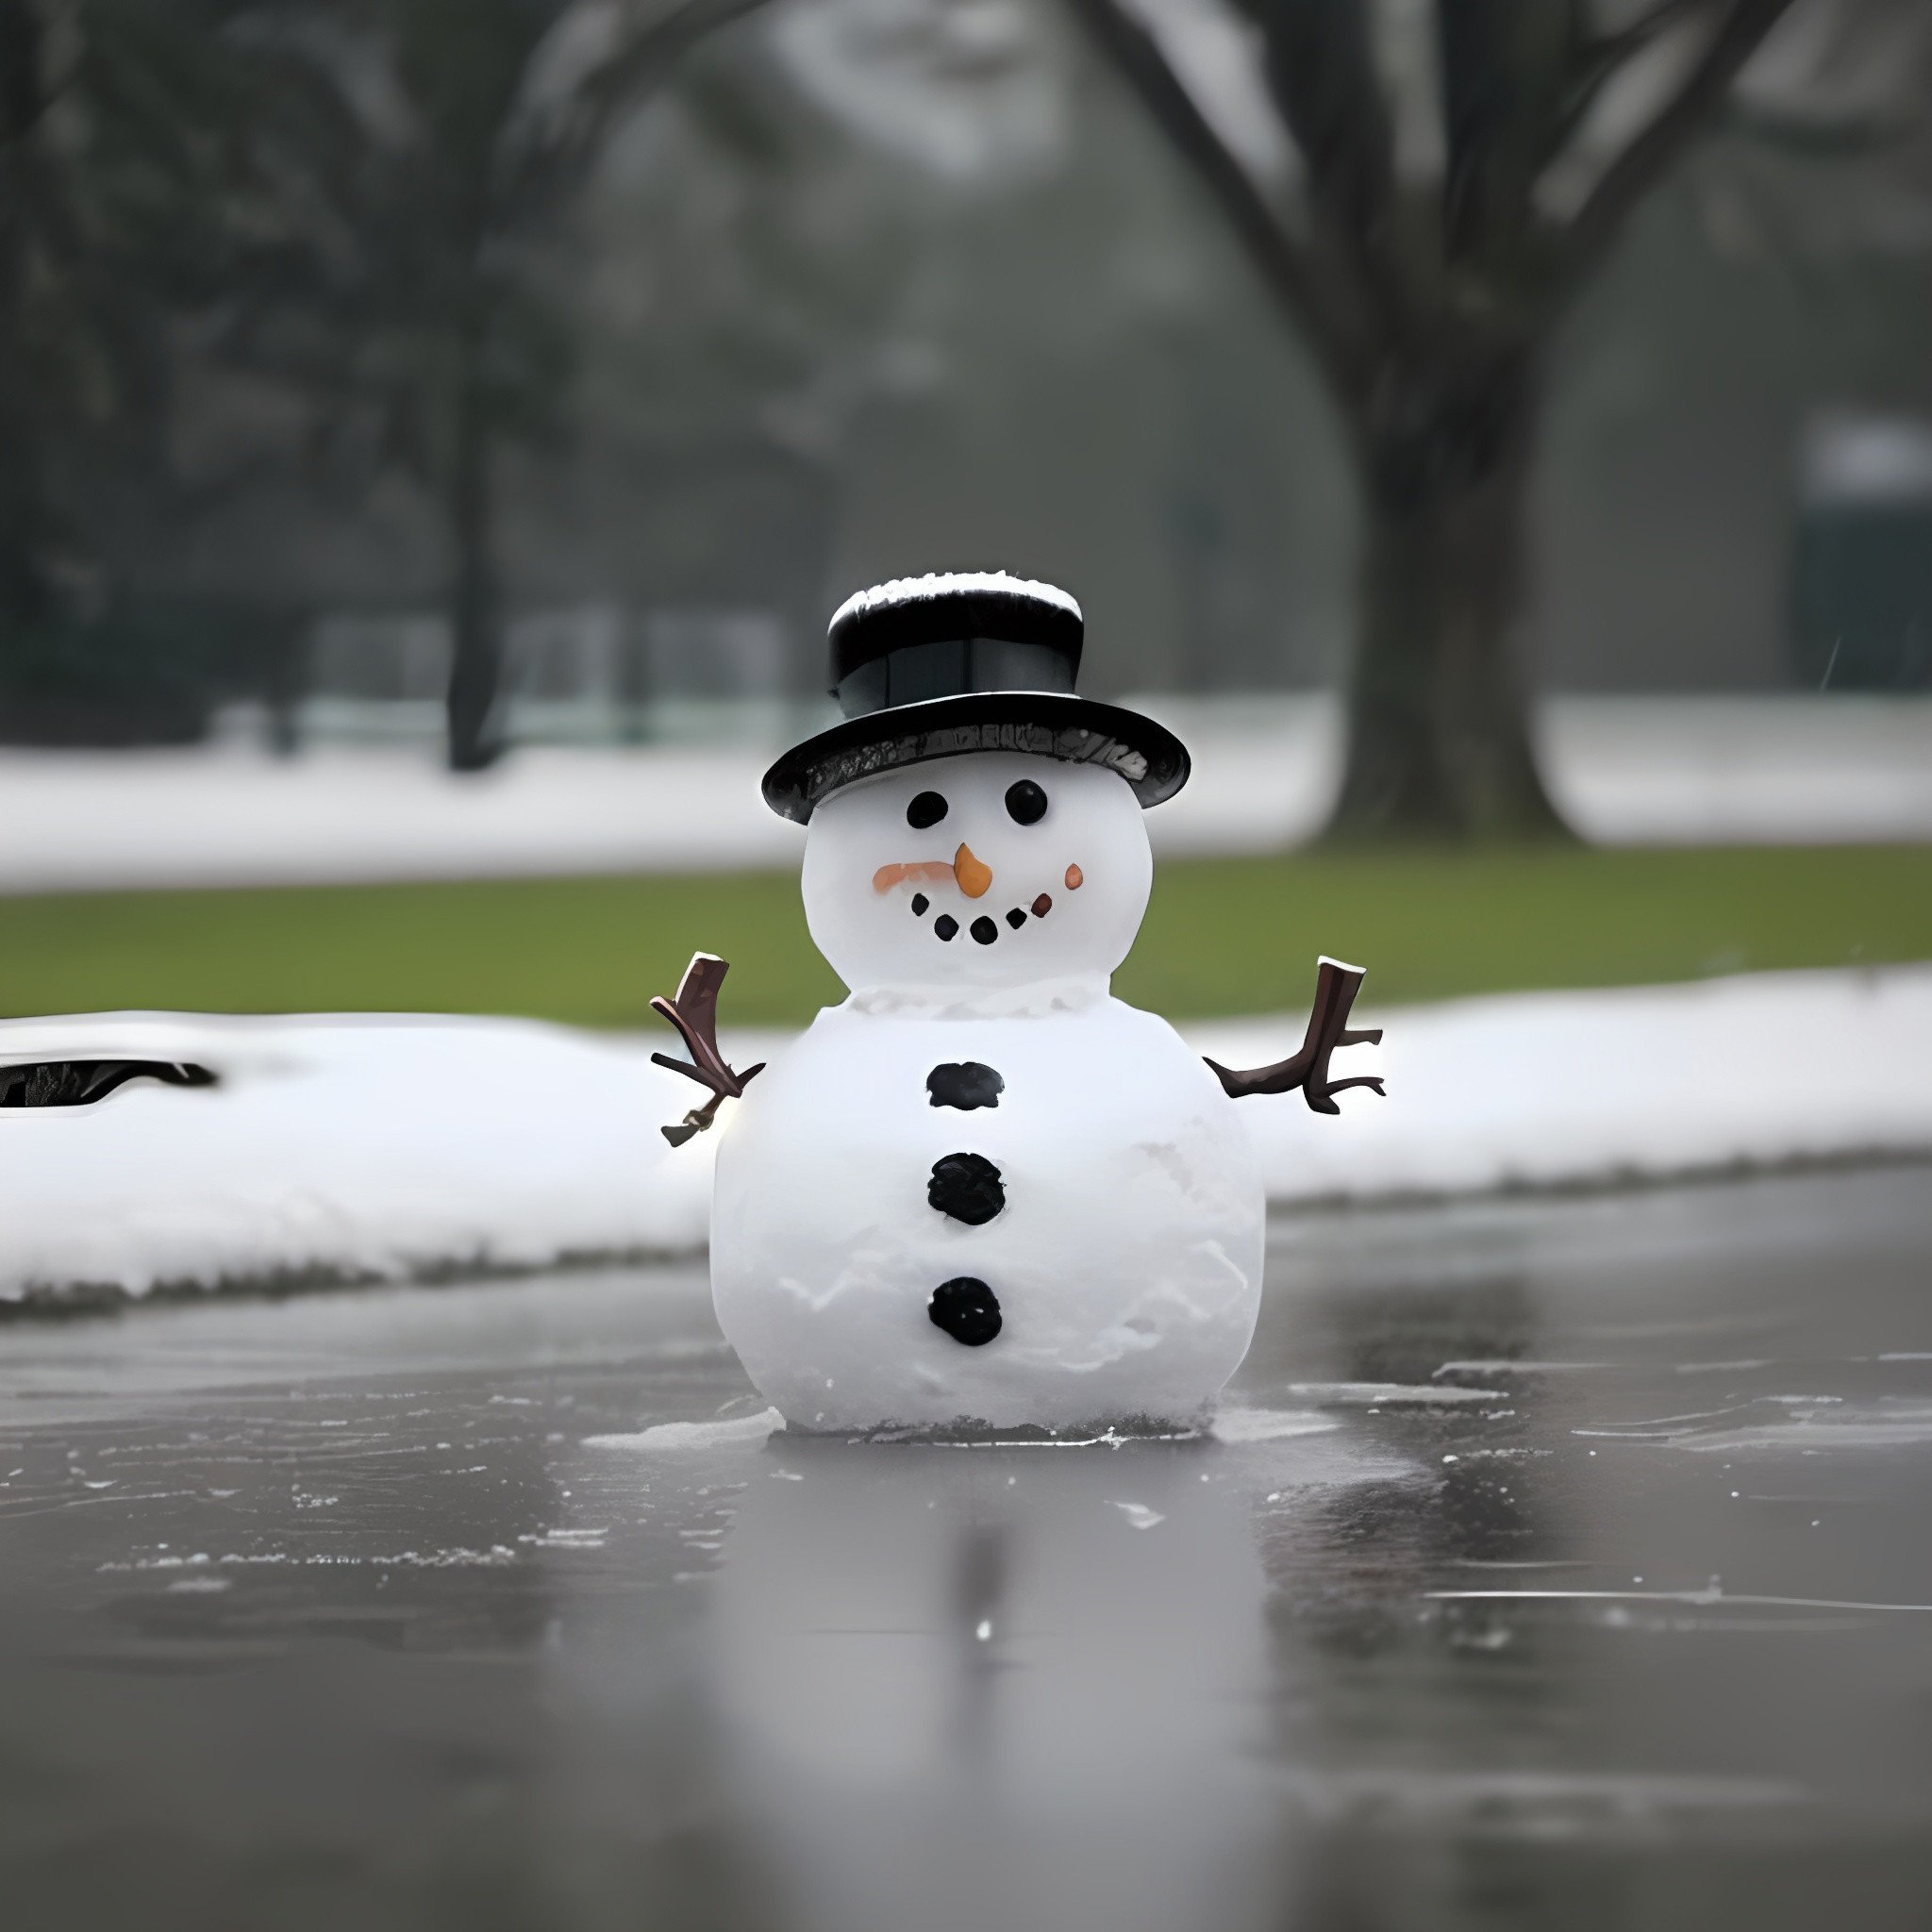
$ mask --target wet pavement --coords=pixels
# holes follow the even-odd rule
[[[0,1328],[0,1921],[12,1932],[58,1927],[802,1928],[802,1932],[1459,1928],[1924,1927],[1932,1896],[1932,1174],[1901,1170],[1607,1198],[1303,1218],[1276,1228],[1263,1324],[1217,1441],[1078,1448],[858,1446],[766,1437],[693,1269],[176,1307]]]

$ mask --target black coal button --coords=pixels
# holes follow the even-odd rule
[[[972,1225],[982,1225],[999,1214],[1006,1202],[1000,1171],[994,1163],[976,1153],[952,1153],[933,1164],[928,1191],[929,1205],[948,1217]]]
[[[931,1107],[972,1110],[981,1108],[997,1108],[1005,1084],[1000,1073],[982,1063],[970,1061],[961,1063],[943,1063],[933,1068],[925,1079]]]
[[[976,1347],[988,1343],[999,1334],[1004,1324],[997,1297],[984,1280],[963,1275],[944,1282],[931,1293],[928,1309],[931,1322],[963,1345]]]
[[[985,945],[994,942],[997,937],[997,928],[991,918],[981,916],[974,921],[970,929],[972,936],[976,942]]]
[[[950,941],[957,934],[959,928],[957,922],[950,914],[941,914],[934,923],[933,931],[942,941]]]

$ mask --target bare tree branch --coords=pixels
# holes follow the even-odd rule
[[[1587,65],[1613,67],[1644,49],[1659,35],[1695,13],[1709,9],[1715,0],[1657,0],[1651,8],[1619,30],[1593,38],[1585,48]]]
[[[1240,243],[1271,293],[1307,341],[1329,382],[1345,397],[1360,394],[1373,359],[1298,242],[1291,235],[1243,166],[1229,150],[1169,63],[1155,36],[1117,0],[1068,0],[1093,43],[1133,90],[1147,111],[1219,204]]]
[[[1445,153],[1442,202],[1444,256],[1452,262],[1466,262],[1508,250],[1531,225],[1536,181],[1552,144],[1550,136],[1576,55],[1578,7],[1543,0],[1436,0],[1434,11]]]
[[[1733,81],[1791,4],[1791,0],[1734,0],[1673,95],[1603,175],[1562,238],[1562,260],[1554,292],[1558,302],[1574,293],[1619,234],[1625,220],[1666,175],[1688,146],[1716,115]]]
[[[1579,51],[1567,84],[1563,104],[1544,159],[1552,158],[1572,139],[1609,79],[1662,34],[1693,15],[1718,4],[1718,0],[1659,0],[1644,13],[1620,30],[1590,39]]]
[[[595,67],[586,80],[557,102],[521,104],[506,133],[497,160],[499,193],[555,195],[578,183],[595,159],[612,123],[656,94],[686,55],[715,32],[759,9],[766,0],[680,0],[668,12],[631,32]]]
[[[1400,329],[1407,307],[1394,231],[1395,202],[1394,131],[1372,45],[1368,0],[1245,0],[1246,8],[1264,31],[1264,73],[1274,103],[1305,162],[1309,204],[1336,252],[1347,261],[1391,332]]]

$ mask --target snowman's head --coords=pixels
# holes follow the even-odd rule
[[[901,766],[843,787],[819,804],[808,824],[802,884],[808,922],[815,944],[855,994],[878,990],[942,999],[984,989],[1017,989],[1053,981],[1105,981],[1127,954],[1146,910],[1153,867],[1141,806],[1127,781],[1110,768],[1024,753],[984,750]]]

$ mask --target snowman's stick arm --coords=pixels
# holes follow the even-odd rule
[[[724,1059],[716,1038],[716,1008],[719,991],[729,966],[715,955],[694,954],[680,982],[675,997],[653,996],[650,1008],[675,1027],[691,1057],[689,1062],[654,1051],[652,1061],[707,1087],[712,1097],[703,1107],[688,1111],[682,1123],[660,1129],[675,1146],[712,1124],[723,1098],[741,1096],[748,1083],[764,1066],[759,1062],[739,1074]]]
[[[1363,970],[1325,957],[1320,961],[1315,997],[1302,1046],[1292,1057],[1269,1066],[1251,1070],[1231,1070],[1208,1058],[1207,1062],[1232,1099],[1258,1093],[1283,1093],[1301,1088],[1309,1109],[1330,1115],[1341,1112],[1333,1095],[1353,1087],[1370,1087],[1378,1094],[1386,1093],[1381,1076],[1362,1075],[1336,1081],[1329,1077],[1329,1058],[1336,1049],[1361,1043],[1380,1043],[1381,1028],[1351,1029],[1346,1024],[1355,996],[1366,976]]]

